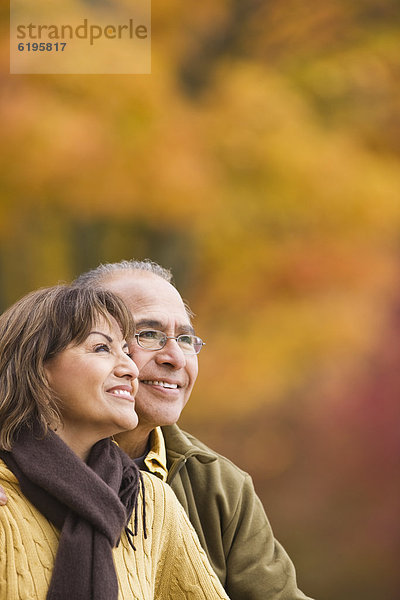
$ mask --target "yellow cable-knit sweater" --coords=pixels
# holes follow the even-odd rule
[[[153,476],[143,472],[145,486],[147,537],[145,541],[142,529],[134,539],[136,552],[129,545],[124,531],[118,547],[113,550],[114,561],[119,584],[119,600],[213,600],[228,599],[213,571],[192,527],[171,489]],[[17,480],[11,471],[0,460],[0,484],[4,487],[9,499],[7,505],[0,510],[0,600],[45,600],[51,576],[60,533],[22,494]],[[142,496],[138,508],[140,515],[142,510]]]

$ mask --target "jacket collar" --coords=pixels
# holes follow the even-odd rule
[[[201,463],[210,463],[217,459],[217,455],[191,435],[183,431],[175,423],[174,425],[162,427],[166,448],[168,472],[167,482],[171,484],[173,480],[187,461],[193,457]]]
[[[212,462],[217,459],[217,455],[205,445],[188,433],[179,428],[176,424],[169,426],[161,427],[165,442],[168,468],[170,468],[170,465],[178,460],[187,459],[194,456],[201,462],[204,463]]]
[[[171,483],[179,471],[190,458],[194,457],[203,464],[212,462],[217,459],[217,455],[193,436],[183,431],[176,424],[171,426],[157,427],[152,433],[150,439],[150,449],[144,461],[149,472],[154,474],[165,482]]]

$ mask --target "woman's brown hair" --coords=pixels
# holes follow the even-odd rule
[[[18,301],[0,316],[0,449],[9,450],[21,426],[30,426],[36,420],[40,420],[45,435],[49,424],[55,425],[61,421],[58,402],[47,381],[44,365],[48,360],[64,350],[71,343],[78,344],[84,341],[99,316],[115,318],[121,329],[124,339],[130,341],[134,334],[134,322],[130,312],[120,298],[108,291],[61,285],[32,292]]]

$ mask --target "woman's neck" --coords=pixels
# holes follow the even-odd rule
[[[66,429],[61,426],[54,431],[73,452],[81,458],[85,463],[89,455],[90,451],[94,444],[102,438],[93,438],[93,440],[88,437],[82,436],[81,433],[75,432],[70,428]]]
[[[94,444],[108,436],[97,432],[85,434],[78,428],[59,426],[55,432],[69,447],[73,451],[84,461],[86,461]],[[129,431],[121,432],[114,435],[115,439],[122,449],[133,459],[138,458],[144,455],[148,446],[149,439],[151,431],[147,429],[141,429],[139,425],[136,429]]]

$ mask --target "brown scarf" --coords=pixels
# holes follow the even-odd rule
[[[0,456],[17,478],[23,493],[49,521],[53,523],[61,532],[54,568],[46,600],[118,600],[118,584],[111,549],[118,544],[121,534],[137,504],[138,492],[141,480],[140,473],[131,459],[114,443],[108,439],[101,440],[93,446],[86,464],[51,430],[44,438],[38,424],[32,430],[24,429],[20,433],[10,452],[0,451]]]

